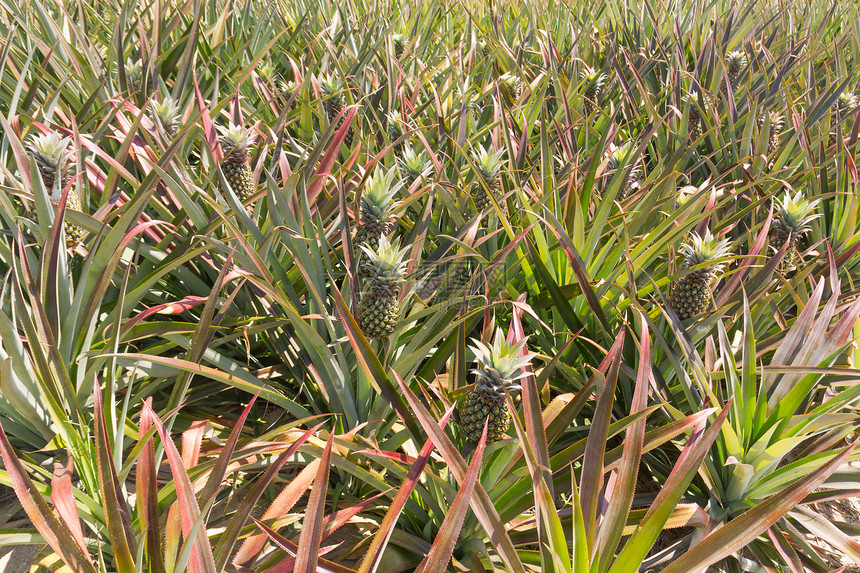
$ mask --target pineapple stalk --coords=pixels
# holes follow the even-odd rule
[[[403,260],[409,249],[409,245],[399,250],[399,241],[391,245],[383,235],[378,238],[378,248],[374,250],[365,245],[360,246],[366,257],[366,286],[361,295],[357,315],[357,322],[367,338],[379,338],[390,336],[394,331],[397,325],[400,309],[397,296],[400,285],[404,282],[407,263]]]
[[[694,267],[700,268],[675,280],[671,285],[668,298],[670,304],[680,319],[685,320],[706,310],[712,298],[710,287],[711,283],[720,275],[726,263],[720,260],[728,256],[730,252],[728,240],[717,240],[710,232],[706,232],[703,238],[693,232],[689,240],[682,245],[681,251],[685,256],[681,269],[688,269]]]
[[[474,345],[470,348],[475,354],[478,368],[472,371],[477,375],[476,385],[458,404],[457,409],[459,424],[467,438],[473,442],[479,441],[485,424],[488,424],[487,443],[492,443],[505,438],[509,427],[511,414],[506,401],[506,394],[522,389],[517,381],[525,376],[524,368],[528,366],[535,355],[529,353],[523,354],[526,342],[525,338],[516,344],[508,344],[501,329],[497,329],[492,347],[488,346],[477,340],[473,340]]]

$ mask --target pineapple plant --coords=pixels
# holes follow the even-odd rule
[[[374,251],[378,250],[380,237],[388,235],[394,227],[393,213],[399,203],[393,199],[399,191],[399,185],[394,185],[394,179],[397,173],[396,168],[391,168],[386,174],[378,164],[373,175],[369,176],[361,195],[359,210],[359,223],[355,237],[356,245],[365,246]]]
[[[781,200],[775,200],[775,216],[771,231],[770,249],[775,253],[788,241],[789,245],[784,257],[780,263],[780,270],[786,272],[796,269],[801,261],[798,246],[809,231],[811,221],[818,217],[814,212],[820,200],[809,201],[804,198],[802,192],[798,192],[793,196],[787,191]]]
[[[343,94],[345,89],[342,81],[334,75],[325,75],[320,80],[320,88],[324,99],[323,106],[329,122],[333,121],[341,112],[346,105],[346,100]],[[347,146],[351,146],[353,139],[353,130],[350,128],[345,137],[345,142]],[[337,130],[342,124],[345,118],[341,117],[336,126]]]
[[[725,61],[726,72],[732,89],[733,90],[737,88],[737,82],[742,71],[748,65],[748,59],[746,55],[743,51],[731,51],[726,54]],[[724,82],[721,86],[724,95],[726,94],[727,88]]]
[[[167,95],[159,102],[152,102],[153,117],[154,121],[163,131],[168,136],[174,136],[180,121],[181,117],[179,105],[171,96]]]
[[[605,185],[608,185],[618,169],[623,169],[625,164],[635,151],[635,147],[633,141],[628,141],[618,146],[614,146],[610,149],[606,175],[605,178]],[[630,168],[630,171],[622,187],[617,196],[617,200],[622,200],[641,186],[642,183],[640,179],[642,172],[642,162],[638,162]]]
[[[584,84],[583,101],[583,109],[586,116],[590,115],[597,106],[607,78],[606,74],[596,70],[585,70],[582,75],[582,80]]]
[[[487,192],[497,198],[500,186],[500,173],[503,166],[502,157],[505,150],[500,150],[497,152],[491,152],[487,149],[479,147],[477,153],[473,155],[473,160],[475,164],[477,173],[481,181],[476,181],[472,194],[472,198],[478,211],[482,211],[492,205],[492,201]]]
[[[684,255],[684,260],[681,268],[686,269],[694,267],[702,267],[691,273],[683,276],[673,281],[670,287],[668,301],[680,319],[685,320],[706,310],[712,298],[710,287],[711,283],[721,274],[725,266],[725,262],[719,261],[730,254],[729,240],[718,240],[708,230],[703,237],[694,232],[681,247],[681,251]]]
[[[36,163],[42,181],[52,203],[57,205],[65,188],[71,183],[72,175],[66,167],[74,151],[70,150],[71,137],[61,138],[57,132],[52,132],[47,134],[33,135],[29,142],[29,149]],[[71,248],[83,239],[85,231],[66,219],[64,223],[64,228],[67,248]],[[81,200],[73,187],[68,193],[67,202],[67,208],[76,211],[82,211]],[[35,217],[35,208],[31,208],[28,214]]]
[[[769,118],[770,128],[766,155],[770,156],[779,146],[781,133],[784,126],[784,120],[782,115],[774,111],[766,112]],[[765,120],[766,115],[760,115],[757,120],[757,125],[760,130],[764,128]]]
[[[528,366],[535,355],[530,353],[523,354],[526,338],[514,344],[508,344],[501,329],[497,329],[491,348],[478,340],[473,339],[474,346],[470,347],[476,357],[478,368],[473,371],[477,378],[475,386],[458,404],[457,409],[459,424],[467,438],[473,442],[479,442],[485,423],[488,427],[487,436],[487,444],[506,438],[511,416],[506,400],[506,394],[521,390],[518,380],[525,376],[524,368]]]
[[[399,166],[404,187],[408,189],[417,180],[421,177],[423,172],[427,170],[431,165],[431,163],[427,156],[427,152],[423,150],[417,154],[411,146],[406,146],[401,155],[396,159]]]
[[[144,77],[143,72],[143,65],[141,59],[134,61],[129,58],[126,61],[125,66],[126,80],[129,94],[134,96],[140,93],[143,87],[143,81]]]
[[[228,183],[240,201],[244,202],[254,194],[255,190],[253,180],[253,174],[249,162],[249,149],[253,145],[255,137],[253,131],[231,123],[229,127],[218,126],[221,135],[220,141],[224,154],[220,166]]]
[[[391,39],[392,43],[393,51],[396,58],[400,58],[405,50],[406,42],[405,35],[398,33],[392,35]]]
[[[396,327],[400,311],[397,291],[404,281],[407,263],[403,260],[410,247],[399,248],[399,241],[391,244],[382,234],[378,239],[378,249],[371,249],[366,243],[360,246],[366,258],[365,266],[367,287],[363,291],[359,300],[357,320],[361,329],[368,338],[379,338],[391,335]]]

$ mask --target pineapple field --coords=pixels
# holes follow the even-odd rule
[[[0,499],[0,551],[28,549],[25,571],[145,573],[742,572],[860,572],[860,190],[857,166],[860,125],[860,7],[851,1],[630,0],[541,4],[494,0],[0,0]]]

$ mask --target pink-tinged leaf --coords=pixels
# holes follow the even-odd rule
[[[433,441],[428,439],[423,446],[418,458],[412,466],[410,471],[400,488],[378,529],[364,559],[359,568],[359,573],[376,573],[384,552],[398,519],[410,496],[417,485],[419,478],[431,456],[434,446]],[[444,429],[453,411],[453,407],[447,411],[438,424],[440,429]]]
[[[174,315],[192,309],[205,303],[208,297],[204,297],[189,295],[178,301],[156,305],[149,308],[125,322],[122,327],[124,331],[126,331],[145,319],[155,314]]]
[[[792,546],[786,535],[781,531],[773,527],[767,529],[766,533],[777,551],[783,559],[788,565],[791,573],[805,573],[805,569],[799,556]]]
[[[196,71],[193,74],[193,83],[199,110],[201,114],[201,120],[203,131],[204,140],[209,148],[215,162],[220,164],[223,159],[223,152],[220,146],[218,134],[209,114],[207,107],[200,91],[196,75]]]
[[[73,460],[69,457],[66,466],[55,461],[53,476],[51,484],[51,500],[59,516],[84,554],[87,552],[79,517],[72,490]]]
[[[187,473],[184,467],[179,453],[161,421],[152,409],[150,398],[144,404],[141,416],[148,416],[155,427],[161,439],[174,480],[183,535],[189,536],[195,523],[200,519],[200,509],[196,499]],[[192,573],[216,573],[214,558],[204,525],[197,530],[189,560],[189,568]]]
[[[265,490],[275,478],[283,466],[309,438],[317,432],[324,424],[324,422],[308,430],[303,434],[285,450],[256,482],[249,492],[242,500],[234,515],[231,519],[216,548],[216,564],[219,571],[223,569],[227,562],[244,525]],[[310,482],[302,479],[303,471],[291,483],[285,490],[289,492],[289,507],[279,507],[280,511],[271,516],[269,509],[264,515],[264,519],[278,517],[288,511],[309,486]],[[255,546],[252,538],[243,543],[242,550],[253,550]],[[262,547],[264,540],[260,539],[255,551],[250,556],[256,555]],[[284,493],[275,500],[272,506],[276,506]],[[242,554],[241,550],[235,559],[238,560]]]
[[[643,450],[646,425],[646,418],[642,417],[628,428],[624,441],[623,452],[616,484],[598,534],[598,544],[600,548],[600,570],[606,570],[615,554],[623,533],[632,504],[635,491],[638,472]],[[634,393],[629,412],[638,413],[646,409],[651,373],[651,360],[650,337],[646,321],[643,317],[641,329],[639,361]]]
[[[414,573],[435,573],[447,570],[454,549],[460,533],[481,468],[481,463],[486,444],[487,428],[487,423],[485,422],[482,434],[464,480],[449,510],[431,547],[430,551]]]
[[[276,544],[281,549],[296,560],[299,552],[298,546],[288,540],[269,527],[263,522],[252,517],[251,518],[264,534]],[[319,556],[327,552],[327,550],[320,550],[316,557],[318,562],[313,570],[316,573],[357,573],[353,570],[339,565],[333,562],[326,560]],[[278,570],[286,573],[296,570],[294,566]]]
[[[317,196],[322,189],[325,182],[329,176],[348,132],[351,128],[357,107],[352,106],[344,110],[332,121],[336,123],[343,113],[347,113],[342,125],[337,130],[332,138],[326,151],[321,160],[313,180],[307,190],[307,199],[309,205],[313,205]]]
[[[0,423],[0,455],[13,488],[22,507],[30,520],[51,548],[74,573],[96,573],[95,569],[87,554],[81,551],[76,542],[65,526],[51,511],[46,501],[39,493],[11,446],[3,428]]]
[[[477,482],[471,502],[473,511],[487,533],[494,547],[510,571],[517,573],[525,573],[525,569],[496,509],[482,485]],[[467,470],[466,462],[450,440],[438,426],[436,422],[421,402],[397,374],[393,372],[402,392],[415,414],[417,419],[444,459],[455,478],[461,486],[464,482]]]
[[[155,450],[152,438],[153,425],[149,416],[141,416],[139,427],[139,436],[146,441],[137,460],[137,472],[135,481],[137,510],[140,525],[146,547],[145,554],[151,573],[162,573],[164,569],[160,543],[159,518],[155,462]],[[171,534],[165,531],[166,544],[171,545]]]
[[[115,563],[118,573],[135,573],[135,565],[133,556],[136,552],[135,541],[132,530],[128,509],[114,465],[104,414],[100,383],[94,384],[94,402],[95,448],[100,495],[104,509],[107,532],[111,542]]]
[[[767,500],[744,512],[713,532],[667,567],[664,573],[681,573],[710,565],[736,552],[754,540],[802,501],[808,493],[821,485],[844,462],[857,446],[856,440],[838,455],[809,475],[784,489]]]
[[[189,470],[198,464],[199,460],[200,449],[202,445],[202,441],[206,428],[207,421],[199,420],[192,423],[188,429],[182,435],[182,460],[185,468]]]
[[[295,573],[315,573],[317,569],[318,555],[322,537],[323,520],[330,467],[334,434],[331,433],[323,453],[305,513],[296,558]]]

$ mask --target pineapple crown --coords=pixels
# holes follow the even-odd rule
[[[860,105],[860,97],[850,91],[849,93],[841,93],[834,104],[836,111],[840,113],[846,113],[853,110]]]
[[[406,39],[404,35],[399,33],[394,33],[391,37],[392,44],[394,49],[395,55],[399,56],[404,50],[406,42]]]
[[[385,236],[381,234],[377,249],[373,250],[365,244],[359,245],[368,258],[364,266],[370,272],[369,279],[372,284],[372,289],[376,296],[393,294],[395,288],[404,282],[407,264],[404,259],[411,246],[400,247],[399,239],[391,244]]]
[[[591,89],[595,91],[599,91],[605,83],[607,78],[606,74],[598,70],[584,69],[581,74],[581,77],[586,89]]]
[[[473,344],[470,348],[475,354],[479,368],[472,371],[479,376],[479,382],[499,387],[507,387],[509,391],[521,389],[519,385],[513,383],[527,374],[521,370],[528,366],[536,354],[532,353],[521,354],[527,343],[527,338],[512,344],[508,344],[500,327],[496,332],[492,346],[488,346],[479,340],[473,339]]]
[[[59,171],[74,153],[70,148],[71,137],[67,137],[61,138],[57,131],[46,134],[33,135],[29,143],[29,148],[39,163]]]
[[[507,72],[499,77],[499,83],[514,94],[518,90],[522,81],[520,76],[513,72]]]
[[[627,141],[620,145],[611,147],[609,153],[609,168],[616,169],[627,159],[631,157],[634,150],[634,146],[632,141]]]
[[[787,191],[781,199],[775,199],[776,209],[781,225],[796,234],[800,235],[810,230],[809,223],[820,215],[813,213],[821,199],[809,201],[804,198],[803,193],[799,191],[793,196]]]
[[[781,130],[784,125],[784,117],[781,113],[774,111],[769,111],[765,114],[763,114],[758,117],[758,127],[761,128],[764,126],[765,117],[769,117],[771,129],[774,130]]]
[[[395,185],[394,181],[398,171],[393,167],[386,172],[377,164],[373,174],[367,180],[361,196],[360,218],[363,223],[388,219],[399,203],[393,199],[399,190],[400,185]]]
[[[719,240],[712,235],[710,231],[706,231],[704,236],[700,236],[694,231],[685,243],[681,246],[680,251],[684,254],[685,258],[682,268],[688,268],[699,265],[707,265],[707,269],[714,274],[721,272],[726,263],[717,261],[726,257],[730,254],[730,243],[727,239]]]
[[[165,129],[171,131],[179,121],[180,109],[178,102],[168,95],[162,98],[162,101],[152,103],[152,108],[155,116]]]
[[[137,90],[140,86],[140,82],[143,72],[143,64],[141,58],[134,61],[130,58],[128,58],[125,63],[125,71],[129,89],[133,91]]]
[[[735,51],[729,51],[726,55],[725,60],[728,71],[736,73],[739,72],[743,67],[747,65],[748,61],[747,55],[742,51],[737,50]]]
[[[325,74],[319,78],[319,82],[320,88],[324,96],[331,96],[343,91],[344,89],[343,83],[341,79],[335,75],[331,74]]]
[[[397,158],[398,165],[402,171],[408,178],[415,179],[428,168],[430,167],[431,163],[427,156],[426,151],[422,150],[420,153],[416,153],[414,149],[410,146],[406,146],[401,156]]]
[[[250,127],[247,129],[240,125],[236,125],[231,122],[229,127],[218,126],[218,130],[221,136],[221,144],[224,149],[225,160],[237,162],[243,162],[247,160],[249,148],[253,145],[255,135]]]
[[[685,105],[689,105],[698,110],[699,94],[699,89],[693,88],[682,96],[682,101]],[[706,91],[701,91],[702,100],[706,106],[713,104],[713,97]]]
[[[260,64],[257,71],[258,75],[262,78],[268,80],[274,79],[275,69],[271,62],[267,61]]]
[[[477,152],[472,156],[476,164],[476,168],[480,175],[490,187],[494,184],[502,167],[502,157],[504,154],[504,149],[497,152],[492,152],[485,148],[479,147]]]

